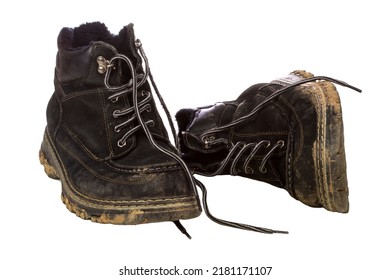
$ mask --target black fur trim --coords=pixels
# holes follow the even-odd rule
[[[98,22],[92,22],[83,24],[75,28],[63,28],[58,37],[58,48],[65,50],[76,50],[87,47],[93,42],[101,41],[113,46],[118,52],[127,56],[128,56],[137,68],[137,71],[142,72],[141,59],[138,54],[135,47],[135,42],[133,24],[130,24],[124,27],[120,31],[118,35],[115,35],[110,32],[104,23]],[[124,67],[123,73],[126,77],[129,71],[128,67]]]
[[[91,22],[93,23],[88,23],[80,25],[80,26],[73,29],[71,28],[64,28],[62,29],[58,38],[58,47],[66,49],[77,49],[89,45],[93,41],[102,41],[109,42],[113,41],[113,36],[108,30],[104,23],[96,22]]]

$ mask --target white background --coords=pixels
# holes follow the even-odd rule
[[[162,279],[389,279],[389,199],[390,193],[389,172],[389,29],[390,23],[386,1],[237,1],[20,1],[2,1],[0,66],[1,92],[1,182],[0,279],[150,279],[145,277],[119,276],[119,269],[124,267],[165,268],[201,268],[210,270],[208,277],[166,277]],[[57,34],[63,26],[75,27],[86,21],[103,21],[114,34],[130,22],[134,22],[136,35],[142,40],[156,81],[172,114],[181,108],[212,104],[218,101],[235,99],[248,86],[283,76],[296,69],[303,69],[343,80],[363,89],[362,95],[338,86],[343,106],[351,211],[345,215],[307,207],[292,198],[286,192],[260,182],[230,176],[200,179],[208,187],[210,209],[218,217],[276,229],[289,229],[290,235],[267,235],[233,229],[217,225],[205,216],[182,222],[194,239],[188,240],[170,223],[129,226],[102,225],[83,220],[70,213],[60,201],[60,183],[46,177],[38,159],[38,151],[46,123],[45,112],[47,103],[52,93]],[[269,277],[250,276],[235,277],[210,276],[213,266],[274,266]]]

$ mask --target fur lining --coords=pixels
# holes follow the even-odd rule
[[[103,41],[108,42],[113,40],[113,36],[108,30],[104,23],[96,22],[91,22],[93,23],[88,23],[80,25],[80,26],[73,29],[71,28],[64,28],[62,29],[58,38],[58,47],[66,49],[78,49],[88,45],[94,41]]]
[[[118,35],[115,35],[110,32],[104,23],[98,22],[92,22],[83,24],[75,28],[63,28],[58,37],[58,49],[75,51],[87,47],[94,42],[101,41],[111,45],[120,53],[127,56],[139,67],[140,67],[141,60],[135,49],[135,42],[133,24],[130,24],[124,27],[120,31]],[[141,68],[137,69],[141,72]]]
[[[83,24],[78,27],[74,29],[74,35],[72,45],[73,48],[76,48],[88,45],[91,43],[89,42],[97,41],[101,41],[108,42],[112,41],[113,37],[113,35],[109,32],[107,27],[103,23],[97,22],[92,22],[94,23],[89,23]]]
[[[128,53],[130,50],[128,46],[129,44],[134,43],[134,38],[133,25],[126,26],[120,31],[118,35],[113,35],[108,29],[104,23],[98,22],[92,22],[83,24],[78,27],[74,28],[64,28],[62,29],[58,38],[58,47],[62,49],[70,49],[75,50],[87,46],[93,42],[102,41],[112,45],[121,53]]]

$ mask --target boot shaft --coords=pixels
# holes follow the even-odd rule
[[[58,39],[58,49],[55,73],[55,93],[49,103],[47,117],[49,131],[54,132],[60,121],[64,123],[69,131],[92,156],[101,160],[111,158],[119,158],[132,153],[135,165],[143,158],[137,151],[147,152],[150,148],[143,134],[129,132],[140,126],[134,112],[132,93],[115,95],[112,90],[107,89],[106,82],[113,87],[119,87],[133,81],[140,83],[145,75],[141,57],[138,52],[132,24],[125,27],[116,35],[112,35],[103,23],[96,23],[86,24],[74,29],[68,28],[61,29]],[[137,97],[144,120],[149,123],[149,128],[153,134],[166,145],[170,146],[168,136],[158,112],[152,95],[149,83],[146,79],[138,89]],[[120,55],[127,56],[135,69],[138,76],[132,77],[130,67],[123,60],[117,59],[109,66],[109,60]],[[107,71],[111,71],[109,77],[105,83]],[[141,149],[134,149],[141,145]]]
[[[99,67],[99,62],[98,58],[101,57],[108,59],[119,53],[128,57],[136,68],[137,73],[143,73],[142,64],[142,60],[137,50],[133,24],[126,25],[117,35],[111,34],[103,23],[96,22],[81,25],[75,28],[63,28],[60,32],[57,40],[58,50],[56,62],[56,75],[60,83],[65,86],[73,86],[76,91],[78,85],[83,91],[88,84],[91,88],[100,87],[104,87],[104,82],[101,78],[104,73],[102,70],[96,71]],[[129,69],[122,69],[121,65],[117,65],[118,72],[117,77],[122,78],[122,83],[127,82],[130,77]]]

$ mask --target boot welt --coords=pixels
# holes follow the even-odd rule
[[[69,179],[53,144],[46,130],[45,132],[44,139],[39,153],[40,163],[44,166],[44,170],[48,176],[53,179],[59,179],[62,184],[62,192],[61,197],[68,210],[76,214],[80,218],[99,223],[103,223],[131,225],[167,221],[172,221],[195,218],[200,215],[197,201],[195,196],[181,197],[175,197],[160,199],[133,200],[131,199],[118,201],[97,199],[78,192]]]

